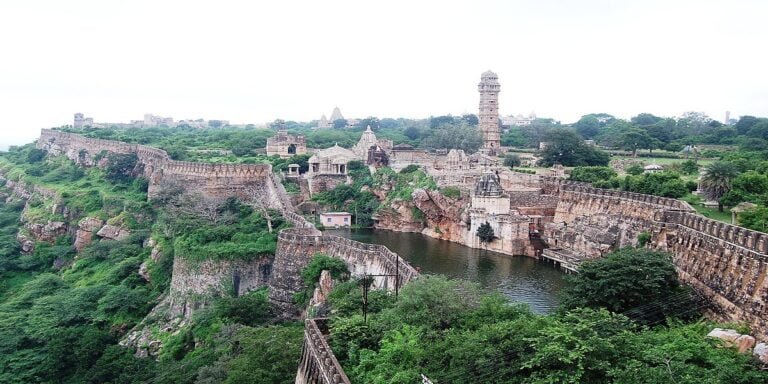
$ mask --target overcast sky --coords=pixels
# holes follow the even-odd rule
[[[721,121],[727,109],[736,117],[746,114],[768,116],[767,32],[768,0],[678,1],[575,1],[415,1],[165,1],[3,0],[0,4],[0,108],[3,113],[1,146],[32,141],[41,128],[71,124],[73,112],[82,112],[100,122],[127,122],[149,113],[178,118],[227,119],[234,123],[263,123],[277,118],[309,122],[339,106],[346,117],[427,117],[431,115],[477,113],[479,75],[488,68],[498,73],[502,88],[499,107],[503,115],[532,112],[569,123],[588,113],[604,112],[625,118],[644,112],[676,117],[687,111],[702,111]]]

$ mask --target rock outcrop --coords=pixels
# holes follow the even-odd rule
[[[754,354],[758,356],[762,349],[759,352],[755,346],[756,339],[752,335],[741,334],[735,330],[731,329],[714,328],[711,332],[707,334],[707,337],[718,339],[722,341],[724,347],[732,347],[737,349],[739,353],[744,353],[752,351],[755,349]]]
[[[100,237],[108,239],[117,240],[122,240],[130,236],[131,232],[127,229],[118,226],[112,225],[107,224],[100,228],[96,234]]]
[[[84,217],[78,224],[78,228],[75,235],[74,245],[75,249],[79,252],[87,246],[91,244],[94,234],[101,228],[104,223],[102,220],[92,217]]]

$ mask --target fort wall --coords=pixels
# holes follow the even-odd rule
[[[46,150],[53,155],[63,155],[81,165],[90,166],[97,165],[97,160],[102,152],[126,154],[135,152],[142,169],[142,174],[149,182],[148,195],[150,199],[156,197],[164,185],[174,184],[189,190],[198,191],[209,197],[219,197],[233,195],[244,197],[254,194],[268,202],[268,206],[275,208],[274,193],[267,180],[272,172],[270,164],[210,164],[172,160],[162,149],[110,140],[89,138],[76,134],[47,129],[43,129],[37,143],[37,148]]]
[[[706,297],[711,305],[708,311],[711,318],[725,322],[740,322],[748,324],[758,339],[768,340],[768,282],[765,277],[768,266],[768,234],[754,231],[703,217],[684,201],[641,194],[595,188],[584,184],[542,178],[542,188],[556,192],[559,198],[553,222],[545,225],[544,238],[550,247],[567,249],[587,259],[599,257],[614,249],[637,244],[638,234],[645,232],[650,235],[649,248],[670,252],[680,278]]]
[[[351,383],[338,362],[325,339],[322,329],[327,327],[325,319],[306,319],[305,324],[304,341],[295,384],[313,384],[317,383],[340,384],[347,384]]]

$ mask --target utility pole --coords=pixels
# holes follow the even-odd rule
[[[363,301],[362,306],[362,310],[364,318],[364,323],[367,323],[368,295],[369,287],[368,278],[381,277],[395,277],[396,282],[395,285],[395,296],[396,302],[398,297],[398,287],[399,273],[396,272],[396,274],[363,274],[363,284],[362,288],[363,290],[362,297]]]

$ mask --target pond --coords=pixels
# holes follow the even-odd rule
[[[362,242],[384,245],[398,254],[423,273],[439,274],[454,278],[460,278],[479,283],[481,287],[498,290],[511,300],[527,303],[535,313],[548,313],[554,310],[559,303],[557,294],[566,283],[562,271],[548,263],[524,256],[511,256],[485,250],[470,248],[450,241],[434,239],[421,234],[368,229],[333,229],[324,232]]]

